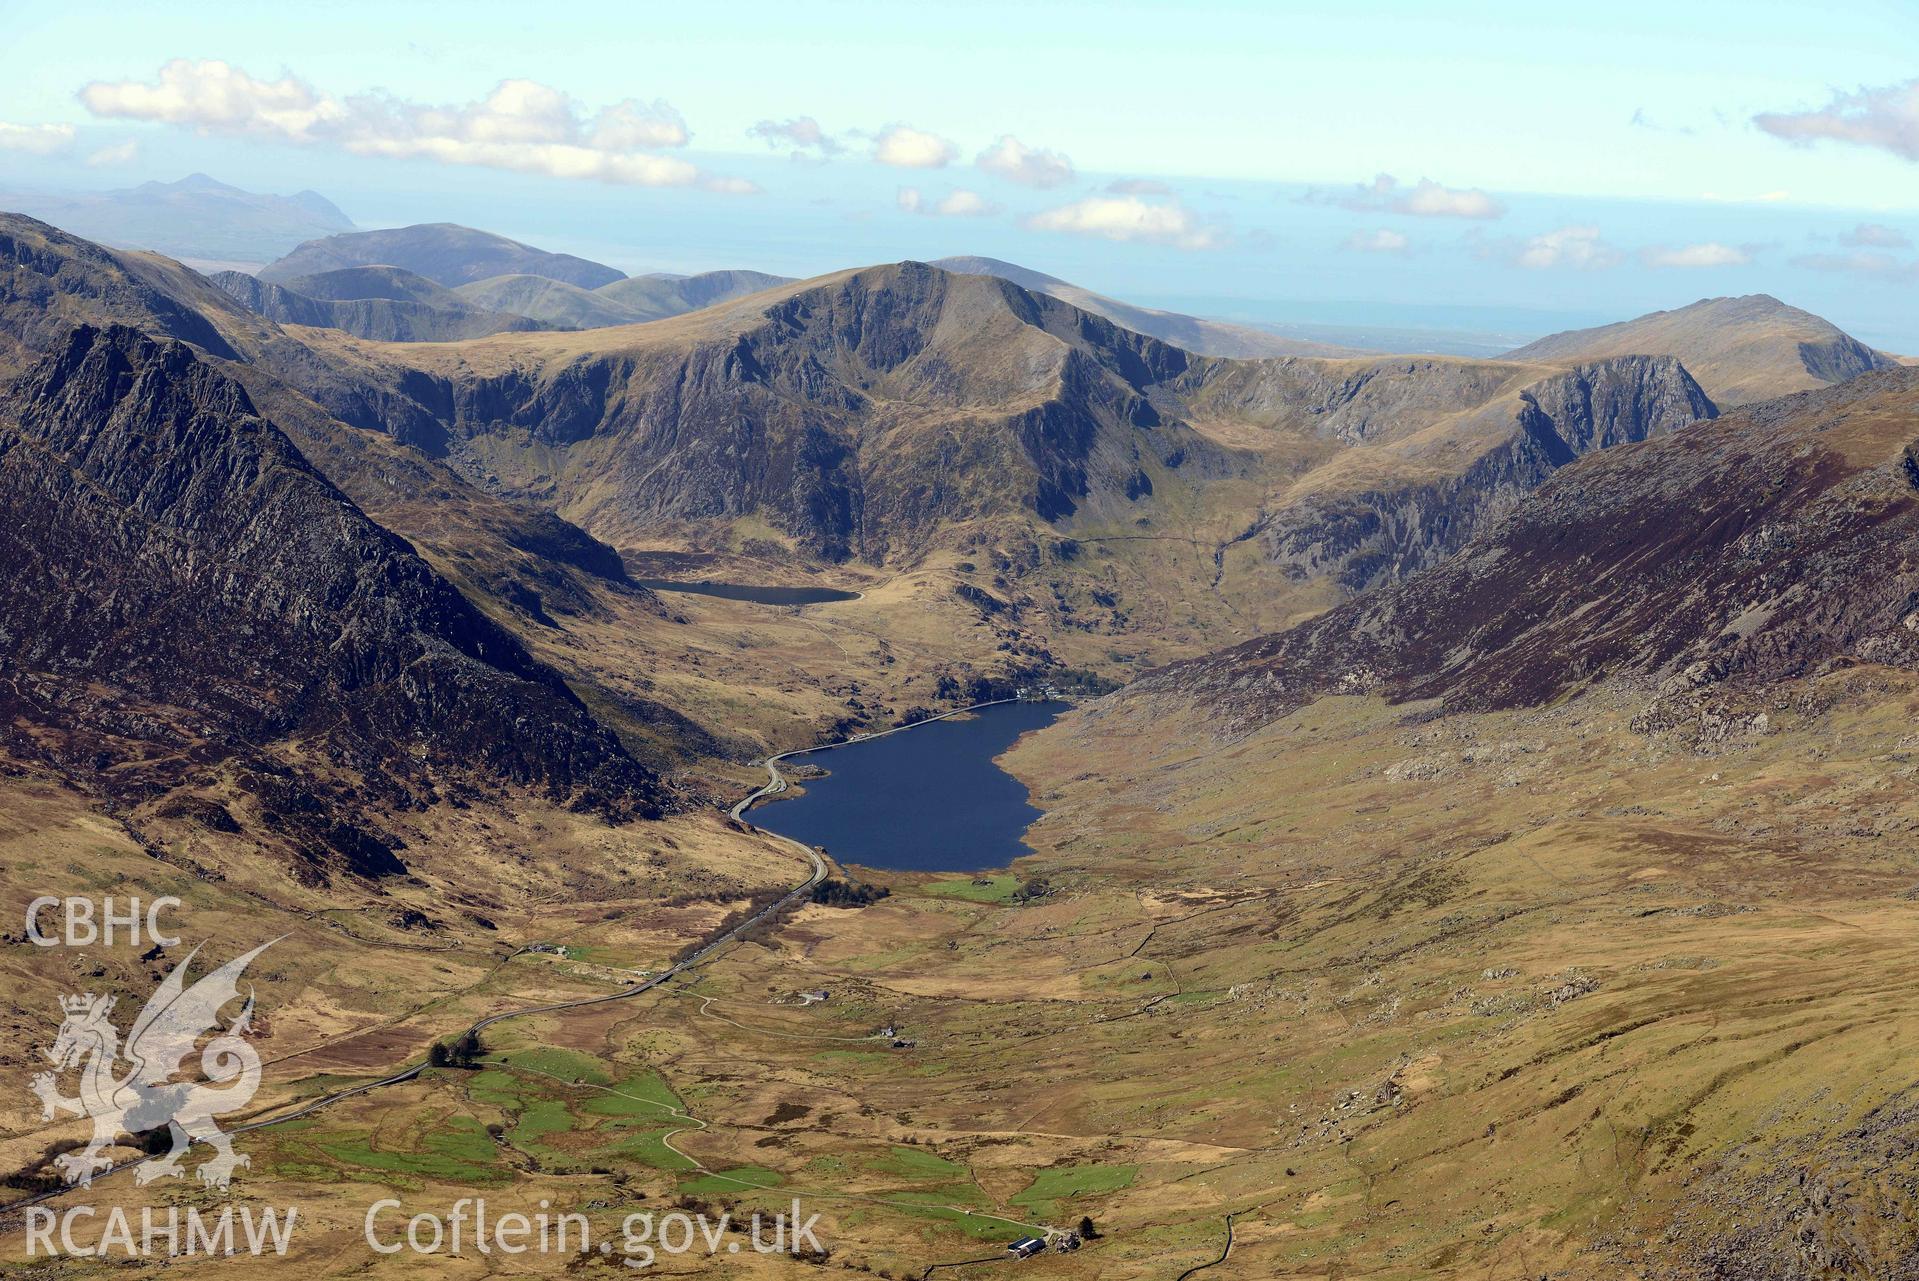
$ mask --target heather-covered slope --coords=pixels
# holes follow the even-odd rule
[[[0,559],[12,568],[0,586],[11,751],[48,760],[118,796],[144,797],[231,761],[299,757],[360,779],[378,795],[433,794],[448,787],[517,783],[626,810],[657,803],[656,783],[586,711],[561,679],[316,472],[278,429],[258,415],[243,388],[177,343],[151,340],[127,328],[81,329],[9,389],[0,421]]]
[[[1194,704],[1217,726],[1261,724],[1330,692],[1378,693],[1395,700],[1438,698],[1457,710],[1541,704],[1601,681],[1638,678],[1680,696],[1694,690],[1748,699],[1771,683],[1858,662],[1919,666],[1919,370],[1879,371],[1828,389],[1757,405],[1682,433],[1606,451],[1567,468],[1450,559],[1396,587],[1359,599],[1300,627],[1152,674],[1126,696]]]

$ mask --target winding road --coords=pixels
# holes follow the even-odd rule
[[[691,970],[759,924],[806,895],[828,877],[828,866],[816,850],[775,833],[755,830],[804,852],[813,863],[810,876],[785,894],[683,959],[642,981],[612,993],[502,1011],[477,1020],[464,1031],[477,1035],[484,1029],[514,1019],[561,1012],[630,999],[654,989]],[[231,1127],[227,1133],[238,1136],[305,1118],[341,1102],[416,1079],[428,1066],[424,1059],[378,1079],[322,1096],[289,1111]],[[0,1216],[10,1217],[16,1212],[84,1189],[68,1187],[13,1201],[0,1207]],[[96,1182],[144,1164],[146,1156],[114,1165],[93,1175]],[[766,793],[764,787],[728,812],[737,819],[748,803]],[[769,762],[769,770],[782,789],[785,785]]]

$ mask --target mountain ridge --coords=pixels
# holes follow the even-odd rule
[[[10,387],[0,422],[0,533],[8,563],[4,636],[11,714],[43,729],[9,732],[10,748],[95,778],[109,794],[135,801],[240,766],[257,770],[311,752],[389,800],[511,784],[621,812],[656,811],[662,792],[561,679],[316,471],[284,434],[259,415],[243,388],[178,342],[151,339],[127,327],[81,328]]]
[[[964,274],[983,274],[1005,279],[1031,292],[1048,294],[1129,329],[1202,355],[1236,358],[1306,355],[1335,357],[1358,354],[1351,348],[1286,337],[1252,327],[1129,304],[1053,276],[999,259],[975,255],[961,255],[933,260],[931,265]]]

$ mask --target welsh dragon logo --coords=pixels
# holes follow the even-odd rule
[[[203,1182],[225,1189],[235,1169],[250,1161],[233,1151],[231,1137],[214,1124],[214,1117],[246,1106],[262,1080],[259,1053],[243,1038],[255,1006],[250,989],[239,1015],[222,1028],[220,1011],[240,996],[239,981],[247,966],[278,939],[233,959],[188,987],[184,976],[199,946],[170,971],[136,1018],[123,1046],[110,1016],[117,998],[87,994],[62,998],[63,1019],[52,1047],[45,1052],[56,1070],[37,1074],[30,1087],[41,1100],[44,1120],[67,1112],[93,1120],[93,1135],[86,1147],[54,1158],[68,1183],[88,1187],[95,1175],[114,1167],[104,1153],[121,1133],[138,1134],[170,1126],[171,1150],[142,1162],[135,1171],[138,1184],[185,1174],[181,1159],[194,1139],[208,1144],[215,1152],[196,1172]],[[79,1068],[78,1097],[61,1095],[57,1074]],[[184,1063],[198,1048],[201,1080],[179,1080]]]

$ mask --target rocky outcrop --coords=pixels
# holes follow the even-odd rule
[[[1435,480],[1353,493],[1314,496],[1277,511],[1261,534],[1267,555],[1300,577],[1330,576],[1354,593],[1407,577],[1449,555],[1561,467],[1590,452],[1666,433],[1716,415],[1715,406],[1678,362],[1670,358],[1630,357],[1588,364],[1520,391],[1510,434],[1457,473]],[[1360,403],[1353,380],[1346,381],[1329,400],[1329,427],[1342,434],[1372,421],[1370,412],[1336,425]]]
[[[14,753],[46,759],[116,794],[144,797],[235,759],[269,770],[275,756],[293,755],[389,798],[432,796],[456,779],[477,787],[519,785],[625,812],[657,806],[660,787],[550,670],[317,473],[236,384],[179,343],[152,340],[128,328],[81,328],[9,390],[0,427],[0,621],[0,697]]]

